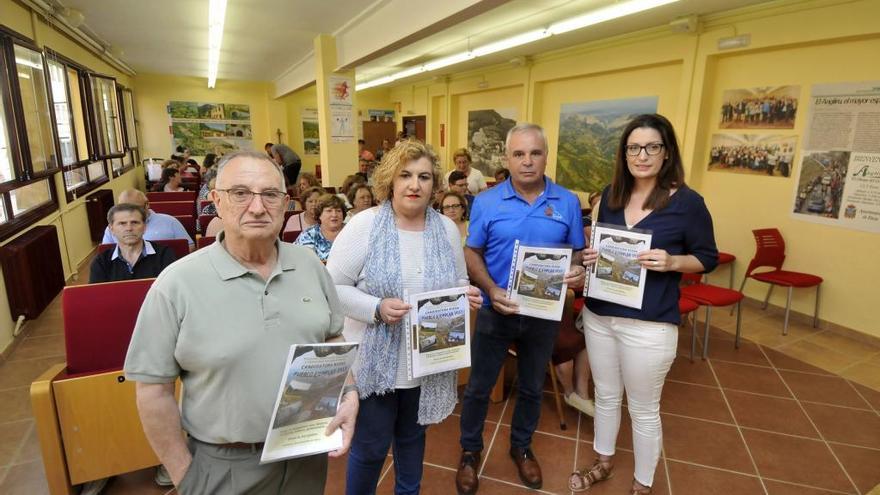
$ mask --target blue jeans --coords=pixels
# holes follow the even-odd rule
[[[529,447],[540,416],[543,383],[546,371],[560,326],[559,322],[518,315],[503,315],[488,307],[482,307],[478,312],[476,330],[472,345],[472,365],[470,378],[464,394],[461,418],[461,432],[460,443],[463,450],[479,452],[483,450],[482,433],[489,403],[489,396],[494,386],[510,345],[515,343],[517,352],[518,394],[512,420],[510,442],[512,447],[524,448]]]
[[[380,396],[374,395],[360,400],[356,426],[348,460],[346,478],[346,495],[375,494],[376,488],[389,447],[393,445],[393,454],[395,470],[395,495],[419,494],[425,446],[425,435],[426,427],[417,423],[420,392],[420,387],[409,389],[398,389]]]

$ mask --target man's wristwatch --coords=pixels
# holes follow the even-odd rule
[[[357,393],[358,391],[357,386],[354,384],[345,384],[342,390],[342,394],[343,398],[348,393],[353,391]]]

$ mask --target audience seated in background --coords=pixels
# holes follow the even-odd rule
[[[346,223],[357,214],[373,206],[374,198],[371,188],[367,185],[362,183],[354,185],[349,189],[348,195],[349,203],[353,206],[346,215],[345,220]]]
[[[353,206],[348,198],[348,194],[352,187],[357,184],[366,184],[366,180],[359,174],[353,174],[346,177],[337,195],[345,204],[346,208],[349,209]]]
[[[315,175],[311,173],[306,172],[300,174],[297,183],[296,193],[298,198],[302,200],[305,192],[309,189],[315,187],[321,187],[321,184]]]
[[[195,159],[190,158],[186,160],[185,164],[184,173],[193,174],[198,174],[200,170],[200,167],[198,163]]]
[[[455,166],[454,170],[446,174],[446,185],[452,184],[450,177],[452,173],[457,171],[463,174],[467,182],[467,189],[466,193],[475,195],[488,188],[486,181],[481,171],[471,167],[472,159],[469,151],[465,148],[459,148],[453,154],[453,161]]]
[[[467,237],[468,223],[468,202],[463,194],[455,190],[450,190],[442,194],[439,201],[439,209],[442,214],[453,220],[458,228],[461,235],[462,243],[464,247]]]
[[[358,139],[358,150],[359,148],[358,156],[360,159],[364,159],[368,161],[372,161],[376,158],[373,153],[366,149],[366,143],[364,139]]]
[[[293,231],[303,231],[317,223],[318,216],[316,209],[318,205],[318,201],[321,196],[326,193],[322,187],[311,187],[304,192],[300,198],[303,203],[304,211],[298,215],[294,215],[289,218],[284,227],[284,232]]]
[[[181,186],[182,178],[178,168],[169,167],[164,169],[163,168],[161,180],[153,188],[153,192],[177,192],[184,191],[183,187]]]
[[[326,262],[333,242],[344,226],[343,221],[345,214],[346,208],[342,200],[337,195],[325,194],[319,197],[315,211],[318,223],[304,230],[296,240],[295,244],[312,248],[322,262]]]
[[[173,159],[169,159],[162,162],[161,167],[163,170],[169,168],[179,169],[181,164],[176,159],[172,158]]]
[[[510,175],[510,173],[508,169],[504,168],[499,168],[501,169],[496,170],[494,174],[495,181],[498,183],[502,182],[508,179]]]
[[[157,277],[161,271],[177,259],[172,248],[158,244],[154,244],[144,240],[144,235],[146,228],[146,211],[140,205],[121,203],[112,207],[108,213],[108,227],[118,241],[115,247],[97,254],[91,263],[89,283],[109,282]]]
[[[456,192],[464,197],[466,201],[467,212],[465,213],[469,216],[471,207],[475,197],[468,192],[468,179],[463,172],[454,169],[448,176],[448,180],[449,190]]]
[[[375,161],[381,161],[383,157],[386,153],[392,149],[392,144],[391,140],[387,139],[382,139],[381,149],[377,150],[375,157]]]
[[[137,205],[143,208],[146,212],[146,231],[143,237],[147,240],[176,239],[186,239],[191,247],[194,243],[193,240],[189,235],[183,225],[177,219],[170,215],[157,213],[149,209],[149,203],[144,193],[135,189],[121,191],[116,203],[128,203]],[[116,239],[113,235],[109,228],[106,228],[102,241],[103,244],[117,243]]]

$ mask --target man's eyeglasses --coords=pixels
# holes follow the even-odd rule
[[[268,190],[261,192],[257,192],[244,188],[233,188],[231,189],[216,189],[217,191],[226,192],[230,200],[234,204],[241,205],[250,204],[256,194],[260,196],[264,205],[268,207],[275,207],[281,205],[286,196],[285,192],[277,190]]]
[[[665,146],[663,143],[651,143],[644,146],[642,146],[635,144],[630,144],[625,146],[625,151],[628,156],[638,156],[644,148],[647,155],[651,156],[658,155],[662,151]]]
[[[445,205],[441,207],[441,210],[444,211],[454,210],[463,208],[463,204],[454,204],[450,205]]]

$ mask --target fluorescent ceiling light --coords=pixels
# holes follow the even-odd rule
[[[502,40],[479,47],[473,50],[474,57],[477,57],[486,55],[511,48],[539,40],[551,36],[551,33],[544,29],[540,29]]]
[[[226,0],[210,0],[209,11],[209,51],[208,58],[209,62],[208,71],[208,87],[213,88],[216,83],[223,32],[225,18],[226,4]]]
[[[679,0],[631,0],[593,11],[581,16],[551,25],[548,30],[551,34],[555,35],[582,28],[640,12],[678,1]]]
[[[389,83],[393,81],[421,73],[431,71],[532,42],[555,35],[597,24],[679,1],[680,0],[629,0],[596,10],[575,18],[553,24],[547,29],[539,29],[481,46],[471,51],[464,52],[428,62],[423,65],[410,68],[378,79],[355,85],[357,91]]]

